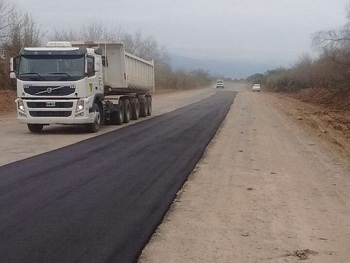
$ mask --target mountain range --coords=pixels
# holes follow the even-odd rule
[[[267,63],[258,63],[237,61],[225,61],[206,59],[202,59],[192,58],[175,55],[170,55],[170,63],[173,69],[178,70],[183,70],[188,71],[200,69],[207,71],[214,76],[220,76],[228,78],[237,79],[244,79],[248,77],[257,73],[264,73],[268,70],[278,68],[274,65],[270,65]]]

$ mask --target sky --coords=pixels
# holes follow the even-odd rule
[[[18,4],[20,9],[31,14],[43,32],[53,33],[53,29],[78,29],[88,24],[97,22],[109,28],[114,27],[130,33],[141,31],[144,36],[153,36],[159,44],[165,46],[171,56],[176,57],[177,63],[196,60],[195,65],[213,71],[220,70],[220,61],[226,68],[230,65],[237,68],[241,62],[245,66],[245,70],[239,73],[233,67],[231,77],[246,77],[259,71],[263,72],[280,66],[291,67],[304,54],[316,55],[311,45],[311,37],[316,31],[335,29],[339,28],[346,23],[346,8],[349,4],[350,0],[171,0],[103,0],[99,1],[93,0],[9,0]],[[229,71],[222,75],[231,75]]]

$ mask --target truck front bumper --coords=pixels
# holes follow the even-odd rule
[[[18,121],[22,123],[33,124],[85,124],[94,122],[94,117],[93,113],[90,113],[87,104],[84,100],[46,100],[16,99],[17,109],[17,117]]]

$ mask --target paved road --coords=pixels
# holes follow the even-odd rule
[[[108,133],[53,151],[0,167],[0,262],[135,262],[139,254],[166,212],[176,194],[203,153],[232,104],[235,93],[230,91],[220,91],[213,96],[181,109]]]

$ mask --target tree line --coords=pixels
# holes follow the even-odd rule
[[[123,41],[126,51],[147,60],[153,59],[155,63],[155,73],[156,89],[181,89],[194,88],[209,85],[213,80],[213,76],[210,75],[208,71],[200,69],[189,71],[173,69],[170,64],[170,57],[165,46],[160,45],[153,36],[144,36],[140,30],[132,33],[122,31],[119,27],[108,28],[102,24],[97,22],[90,23],[78,29],[55,29],[44,36],[40,28],[35,20],[29,13],[21,11],[17,5],[7,0],[0,0],[0,89],[15,89],[9,78],[9,62],[10,58],[16,56],[22,47],[42,46],[45,39],[56,41],[72,41],[76,40],[87,41]]]
[[[272,70],[268,70],[265,74],[255,74],[247,78],[249,81],[262,83],[266,89],[278,92],[297,92],[301,90],[309,88],[339,90],[350,90],[350,3],[347,9],[347,22],[340,29],[320,31],[312,34],[312,46],[315,50],[317,54],[316,59],[307,54],[303,54],[291,68],[280,67]]]

